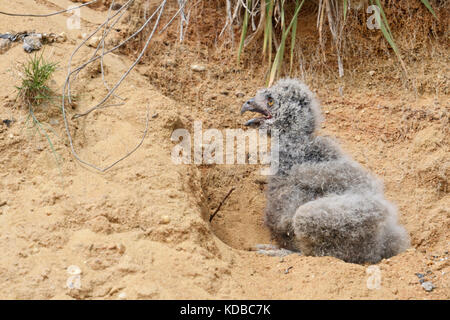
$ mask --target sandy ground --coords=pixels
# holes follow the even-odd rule
[[[11,126],[0,125],[0,298],[5,299],[302,299],[450,299],[449,258],[450,197],[448,191],[449,171],[448,96],[425,94],[419,97],[405,93],[380,93],[373,89],[361,90],[356,86],[348,88],[342,97],[332,85],[315,89],[323,105],[325,120],[321,133],[336,137],[353,157],[384,180],[388,198],[397,204],[401,221],[411,236],[412,247],[402,254],[380,262],[381,286],[370,290],[367,283],[372,275],[367,265],[350,264],[331,257],[308,257],[293,255],[281,259],[259,255],[248,250],[258,243],[270,243],[270,234],[263,225],[264,193],[265,184],[257,166],[211,166],[176,165],[171,162],[170,154],[173,146],[170,136],[175,128],[191,128],[193,120],[203,120],[204,128],[240,128],[243,122],[238,113],[240,104],[260,86],[251,73],[232,74],[231,70],[185,48],[168,55],[160,50],[155,51],[155,57],[132,72],[117,93],[127,100],[124,106],[108,108],[72,122],[76,149],[83,158],[104,167],[132,149],[140,140],[145,128],[146,106],[150,111],[149,132],[142,146],[130,157],[106,173],[101,174],[80,165],[70,154],[61,115],[56,107],[36,111],[37,116],[52,127],[50,134],[62,164],[57,164],[46,140],[27,124],[27,110],[14,102],[19,67],[30,56],[16,43],[12,48],[0,55],[0,119],[15,119]],[[0,18],[0,32],[32,30],[43,32],[67,33],[68,41],[45,46],[44,56],[61,63],[51,85],[60,93],[65,78],[67,61],[75,46],[81,42],[81,30],[66,30],[67,14],[44,19],[4,17]],[[74,112],[85,110],[106,94],[97,68],[89,68],[80,74],[74,86],[78,98]],[[67,7],[70,1],[58,0],[20,1],[12,8],[6,3],[0,3],[1,11],[44,13]],[[117,80],[132,62],[128,56],[112,54],[105,59],[107,77]],[[106,12],[83,8],[83,28],[90,29],[101,21]],[[67,288],[68,267],[74,265],[81,269],[81,288]],[[232,186],[236,188],[210,225],[207,218]],[[423,290],[416,273],[421,273],[437,287],[429,293]],[[78,63],[95,49],[84,46],[73,62]],[[207,72],[197,73],[190,69],[191,63],[204,63]],[[188,88],[184,82],[188,78],[194,85]]]

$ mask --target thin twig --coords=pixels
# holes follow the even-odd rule
[[[102,57],[100,60],[101,71],[102,79],[103,82],[105,87],[108,91],[111,90],[105,78],[104,71],[104,60],[103,58],[105,50],[105,39],[111,30],[114,25],[120,20],[123,14],[127,12],[125,9],[123,12],[112,25],[107,28],[108,27],[108,23],[111,19],[110,14],[111,16],[112,9],[115,4],[115,0],[112,0],[112,1],[108,10],[108,14],[107,21],[108,21],[105,27],[102,38],[97,47],[97,50],[101,45],[102,47]],[[126,100],[124,99],[119,96],[115,94],[114,95],[114,96],[122,101]]]
[[[106,51],[102,51],[101,55],[94,56],[85,63],[73,70],[71,70],[71,62],[73,57],[83,44],[104,26],[108,27],[108,22],[116,16],[120,11],[110,17],[99,27],[84,40],[75,50],[72,54],[68,66],[68,72],[63,90],[62,101],[62,110],[65,127],[71,149],[72,154],[79,162],[100,172],[105,172],[129,156],[141,146],[144,140],[148,130],[149,114],[147,110],[147,119],[145,131],[141,141],[134,149],[118,160],[104,168],[100,168],[80,158],[75,150],[71,133],[70,134],[69,124],[65,107],[65,100],[66,94],[70,99],[70,78],[74,73],[78,73],[89,64],[99,59],[112,52],[126,43],[140,33],[158,12],[158,16],[151,32],[141,52],[135,61],[116,84],[108,93],[106,97],[98,104],[82,114],[78,115],[78,116],[86,115],[98,108],[102,108],[102,104],[111,96],[121,83],[141,59],[149,44],[156,30],[163,12],[167,0],[163,0],[149,19],[132,35],[113,48]],[[124,9],[133,0],[130,0],[120,9]],[[98,45],[96,52],[101,48]]]
[[[220,203],[216,210],[215,210],[213,214],[210,215],[209,222],[212,222],[213,219],[216,215],[220,209],[223,204],[230,195],[235,189],[235,187],[232,187],[225,197],[224,198]]]
[[[163,10],[164,12],[164,7],[166,3],[166,0],[164,0],[159,8],[154,12],[156,13],[159,9],[159,13],[153,29],[144,46],[139,55],[134,62],[129,68],[122,76],[108,93],[99,103],[92,107],[88,110],[82,113],[73,115],[73,119],[76,119],[80,117],[85,116],[95,110],[107,101],[111,95],[113,95],[116,90],[132,70],[139,62],[143,56],[155,32],[160,20]]]
[[[56,15],[70,11],[86,6],[98,1],[99,0],[94,0],[76,7],[74,7],[56,12],[48,14],[23,14],[9,13],[0,11],[0,15],[1,14],[9,16],[32,17],[48,17]]]

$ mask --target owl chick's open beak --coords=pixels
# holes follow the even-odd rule
[[[244,103],[241,109],[241,115],[248,111],[251,112],[256,112],[261,114],[265,116],[251,119],[245,123],[245,126],[258,125],[259,125],[266,120],[272,118],[272,116],[270,112],[265,106],[261,106],[261,104],[257,103],[255,99],[253,98]]]

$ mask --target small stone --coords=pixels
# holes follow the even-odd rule
[[[175,60],[171,59],[167,59],[163,61],[162,65],[166,67],[175,67],[177,65]]]
[[[77,266],[76,265],[72,265],[67,268],[67,273],[73,275],[80,275],[82,273],[81,269]]]
[[[0,54],[2,54],[10,49],[12,43],[9,39],[5,39],[1,38],[0,41]]]
[[[165,215],[161,217],[161,219],[160,223],[162,224],[166,224],[170,223],[170,217],[166,215]]]
[[[123,300],[127,299],[127,294],[125,292],[121,292],[118,296],[119,299]]]
[[[57,43],[62,43],[66,41],[67,41],[67,36],[65,32],[61,32],[56,38],[57,39],[55,39]]]
[[[236,94],[236,98],[237,96],[239,98],[244,97],[245,94],[241,92],[236,92],[235,96]]]
[[[193,64],[192,66],[191,64],[191,69],[196,72],[204,72],[206,69],[206,67],[202,65],[197,64]]]
[[[152,115],[153,120],[154,119],[158,117],[159,115],[160,114],[156,113]]]
[[[420,273],[416,273],[415,275],[420,279],[424,277],[424,274]]]
[[[90,48],[91,47],[97,48],[100,42],[101,38],[97,36],[95,36],[91,37],[87,42],[87,44]]]
[[[434,284],[430,281],[426,281],[421,284],[425,291],[430,292],[435,288]]]
[[[38,50],[42,48],[42,44],[41,42],[42,38],[42,34],[33,34],[26,36],[24,39],[23,47],[26,52],[30,53],[33,51]]]
[[[369,75],[371,76],[375,75],[375,71],[371,70],[370,72],[369,70]]]

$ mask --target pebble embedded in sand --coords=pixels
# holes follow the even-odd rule
[[[67,268],[67,273],[73,275],[80,275],[82,273],[81,269],[77,266],[76,265],[72,265]]]
[[[25,51],[29,53],[33,51],[38,50],[42,48],[42,44],[41,42],[42,38],[42,34],[33,34],[26,36],[23,40],[23,47]]]
[[[55,40],[56,40],[57,43],[62,43],[66,41],[67,41],[67,36],[65,32],[62,32],[59,34],[58,35]]]
[[[202,65],[197,64],[193,64],[192,66],[191,64],[191,69],[196,72],[204,72],[206,69],[206,67]]]
[[[127,294],[125,292],[121,292],[118,296],[119,299],[123,300],[127,299]]]
[[[169,58],[169,59],[164,60],[162,64],[163,66],[168,67],[175,67],[177,65],[175,60]]]
[[[163,224],[167,224],[171,222],[169,221],[171,221],[169,216],[165,215],[161,217],[160,223]]]
[[[94,36],[87,41],[87,45],[90,47],[94,47],[94,48],[98,47],[98,46],[100,42],[101,38],[97,36]]]
[[[0,54],[1,54],[7,51],[11,47],[11,43],[13,43],[8,39],[0,39]]]
[[[430,281],[426,281],[421,284],[424,290],[428,292],[430,292],[435,288],[434,284]]]

